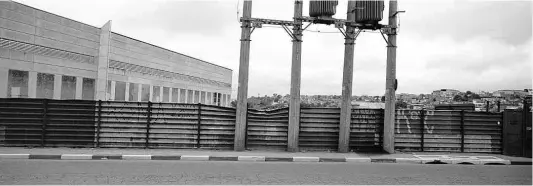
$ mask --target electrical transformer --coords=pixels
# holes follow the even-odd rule
[[[360,0],[356,1],[355,5],[354,14],[355,18],[355,22],[364,24],[368,24],[377,25],[379,21],[383,20],[384,2],[383,0],[376,0],[358,1]]]
[[[310,0],[309,5],[309,16],[312,17],[322,17],[330,18],[334,15],[336,14],[336,7],[338,4],[338,0]]]

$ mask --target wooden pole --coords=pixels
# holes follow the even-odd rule
[[[387,58],[386,75],[386,81],[385,112],[384,135],[384,140],[383,147],[386,152],[390,153],[394,153],[395,148],[394,144],[395,140],[394,138],[395,118],[395,98],[396,66],[396,28],[397,22],[396,18],[397,8],[397,0],[389,0],[389,25],[393,27],[388,34]]]
[[[355,27],[346,24],[345,52],[344,59],[343,75],[342,90],[342,97],[340,118],[339,133],[339,137],[338,152],[344,153],[349,151],[350,130],[351,118],[351,105],[353,74],[354,51],[355,39]],[[355,19],[354,12],[352,11],[355,7],[355,1],[348,1],[348,8],[347,21],[354,21]]]
[[[298,150],[299,129],[300,119],[300,95],[301,73],[301,59],[302,25],[302,21],[295,18],[302,17],[303,1],[301,0],[295,0],[294,13],[294,20],[293,33],[294,37],[292,41],[293,43],[292,56],[291,79],[289,114],[288,142],[288,151],[293,152],[297,152]]]
[[[236,122],[235,131],[234,146],[234,150],[239,151],[245,150],[246,121],[247,121],[246,115],[247,111],[247,99],[248,87],[249,65],[250,42],[251,28],[251,22],[244,20],[241,27],[242,28],[241,39],[240,60],[239,69],[238,90],[237,101]],[[252,0],[245,0],[243,6],[243,18],[251,18],[252,4]]]

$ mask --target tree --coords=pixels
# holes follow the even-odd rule
[[[395,108],[398,109],[406,109],[408,105],[407,104],[407,103],[402,100],[401,101],[397,101],[395,105]]]
[[[386,98],[385,100],[385,96],[382,96],[381,98],[381,102],[385,102]]]
[[[233,100],[233,102],[232,100],[230,104],[232,105],[230,106],[236,108],[237,106],[237,100]]]
[[[453,101],[459,102],[464,101],[464,97],[460,95],[456,95],[453,97]]]

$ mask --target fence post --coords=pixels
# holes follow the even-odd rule
[[[152,106],[152,102],[148,101],[147,114],[147,120],[146,133],[145,148],[148,148],[149,146],[149,142],[150,126],[151,118]]]
[[[198,115],[197,122],[198,120],[197,127],[197,148],[200,148],[201,142],[200,143],[201,131],[201,127],[200,129],[201,121],[201,103],[198,103]]]
[[[463,152],[464,152],[464,110],[461,110],[460,113],[461,117],[460,126],[461,142],[461,146],[460,151]]]
[[[48,115],[47,117],[48,108],[48,99],[44,99],[43,102],[43,108],[42,123],[41,140],[41,147],[45,147],[46,129],[48,121]]]
[[[425,121],[424,117],[425,119],[425,111],[426,110],[422,109],[420,114],[421,132],[421,136],[420,140],[421,140],[420,146],[422,153],[424,150],[424,133]]]
[[[503,112],[499,114],[501,114],[500,130],[500,140],[501,154],[504,154],[504,145],[505,147],[503,139],[504,137],[504,115],[505,113]]]
[[[497,104],[498,112],[502,111],[501,110],[501,103],[498,99]]]
[[[245,151],[247,149],[248,133],[248,129],[249,115],[249,111],[250,110],[246,109],[246,119],[247,117],[246,121],[245,130],[245,135],[244,139],[245,139],[244,143],[244,147]],[[248,102],[246,107],[248,108]]]
[[[486,103],[486,111],[488,114],[489,110],[490,103],[488,100]]]
[[[99,140],[100,142],[100,138],[101,122],[102,105],[102,100],[99,100],[98,103],[98,115],[97,122],[96,139],[96,147],[100,147]]]

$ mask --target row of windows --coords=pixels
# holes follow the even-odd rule
[[[9,70],[8,81],[7,96],[14,98],[26,98],[31,97],[53,99],[74,99],[95,100],[95,88],[96,86],[95,79],[85,78],[81,80],[77,80],[79,77],[41,73],[36,73],[36,76],[35,95],[30,95],[30,72],[26,71],[13,70]],[[143,84],[115,81],[108,81],[107,88],[107,100],[126,101],[144,101],[163,102],[186,103],[198,103],[225,106],[229,106],[230,99],[230,95],[214,92],[210,92],[168,87],[155,86],[151,86],[147,84]],[[76,96],[77,82],[81,81],[81,95]],[[54,91],[57,87],[55,86],[60,86],[60,91]],[[54,92],[59,94],[54,96]]]
[[[108,100],[125,101],[147,101],[158,102],[191,103],[198,103],[223,106],[228,106],[230,101],[230,95],[214,92],[210,92],[177,88],[157,86],[151,86],[147,84],[132,83],[117,81],[108,81],[107,87],[107,96]]]
[[[57,76],[53,74],[41,73],[37,73],[36,76],[35,98],[42,98],[53,99],[54,97],[55,82],[57,77],[60,77],[61,87],[61,91],[58,97],[61,99],[76,99],[76,86],[77,82],[76,77],[72,76]],[[29,71],[9,70],[8,76],[8,80],[7,97],[18,98],[23,98],[34,97],[30,95],[29,87]],[[87,78],[82,78],[82,84],[81,99],[88,100],[94,100],[95,94],[95,79]]]

